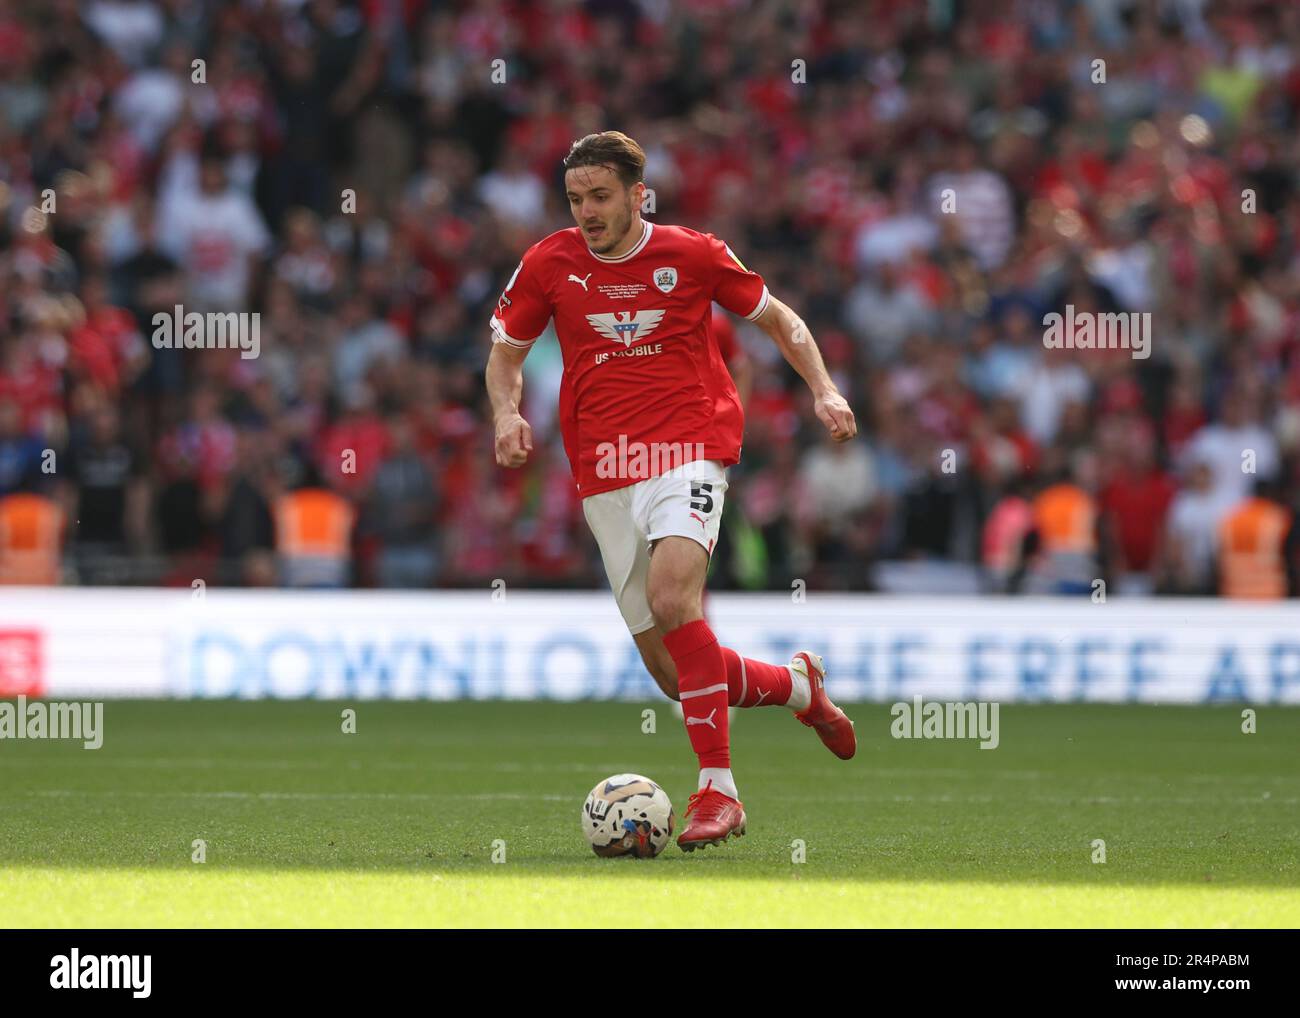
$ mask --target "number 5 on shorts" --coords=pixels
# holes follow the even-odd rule
[[[706,514],[711,513],[714,507],[714,500],[712,495],[713,483],[693,481],[691,485],[691,509],[700,511]]]

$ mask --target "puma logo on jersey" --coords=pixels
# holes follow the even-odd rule
[[[657,328],[666,312],[665,310],[644,310],[633,312],[617,312],[586,315],[587,320],[597,333],[615,342],[620,342],[626,347],[630,347],[633,341],[648,335]]]
[[[593,273],[589,272],[586,277],[578,277],[574,274],[569,274],[567,281],[576,282],[581,285],[586,293],[588,290],[588,281]]]
[[[713,719],[716,712],[717,708],[713,708],[705,718],[686,717],[686,722],[687,726],[694,725],[701,725],[706,724],[710,727],[716,730],[716,726]]]
[[[702,528],[707,529],[704,519],[694,512],[690,512],[689,515],[691,518],[695,518],[701,524]]]

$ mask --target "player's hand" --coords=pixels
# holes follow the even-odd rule
[[[495,452],[497,465],[514,469],[524,464],[533,448],[531,426],[517,413],[499,418],[496,422],[495,433]]]
[[[837,391],[815,398],[814,408],[816,415],[827,427],[834,441],[841,442],[851,439],[858,433],[854,414],[847,402]]]

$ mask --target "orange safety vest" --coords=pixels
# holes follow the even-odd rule
[[[340,559],[349,558],[351,533],[355,515],[353,509],[346,499],[328,490],[308,488],[296,491],[281,497],[276,504],[275,515],[278,553],[288,557],[306,556]]]
[[[56,585],[60,577],[60,551],[64,520],[63,510],[52,500],[36,494],[20,493],[0,498],[0,583],[28,585]]]
[[[1041,549],[1045,554],[1068,553],[1093,554],[1096,550],[1096,526],[1097,514],[1095,502],[1084,490],[1072,484],[1063,483],[1047,488],[1038,495],[1033,504],[1035,526],[1039,532]]]
[[[1238,505],[1222,522],[1219,529],[1220,591],[1224,597],[1252,599],[1281,599],[1287,596],[1287,583],[1284,544],[1291,522],[1291,513],[1286,509],[1265,499],[1251,497]]]

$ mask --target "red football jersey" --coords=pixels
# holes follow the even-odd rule
[[[724,362],[729,366],[738,353],[738,340],[729,316],[715,305],[711,310],[711,325],[714,338]]]
[[[770,296],[761,277],[746,268],[720,239],[684,228],[646,223],[638,245],[618,259],[592,253],[577,227],[558,231],[529,249],[507,284],[491,320],[495,341],[528,348],[553,316],[565,364],[558,413],[565,447],[581,497],[632,484],[677,465],[664,450],[680,447],[703,451],[699,458],[733,464],[739,460],[743,429],[743,414],[737,392],[710,331],[711,302],[752,320],[765,310]],[[629,450],[633,469],[611,477],[607,466],[611,450]],[[652,452],[637,462],[638,449]]]

